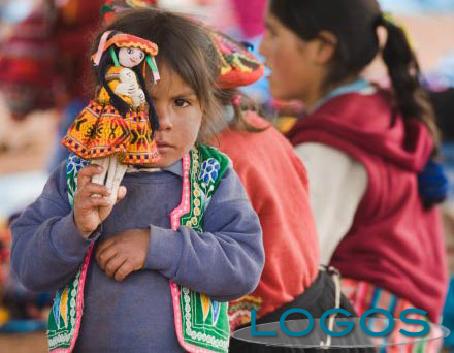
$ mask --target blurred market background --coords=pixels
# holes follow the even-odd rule
[[[88,62],[86,52],[91,34],[99,20],[99,10],[103,0],[0,0],[0,64],[0,137],[0,352],[11,353],[26,352],[41,353],[47,351],[44,333],[49,295],[32,295],[23,289],[8,273],[8,252],[10,237],[7,225],[11,217],[39,194],[49,172],[58,160],[57,137],[71,116],[81,109],[83,100],[79,91],[83,90],[82,75]],[[454,0],[380,0],[384,9],[393,12],[397,20],[406,28],[421,62],[425,84],[431,95],[444,136],[444,160],[451,182],[450,197],[444,206],[447,243],[447,251],[450,256],[450,272],[454,275],[454,183]],[[263,29],[261,21],[265,0],[162,0],[157,2],[160,7],[189,13],[239,39],[254,43],[256,51]],[[265,79],[246,91],[259,101],[268,117],[284,128],[287,117],[296,115],[299,105],[271,101]],[[454,328],[454,293],[450,292],[445,312],[445,324]],[[385,71],[380,63],[374,63],[367,71],[368,76],[384,84]],[[447,338],[446,349],[454,351],[454,339]]]

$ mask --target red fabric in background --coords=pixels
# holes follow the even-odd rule
[[[69,0],[63,7],[59,7],[54,3],[47,7],[45,2],[38,2],[25,20],[13,26],[10,34],[2,44],[0,64],[3,68],[0,73],[0,81],[7,96],[11,96],[9,92],[20,92],[20,86],[26,92],[33,92],[33,100],[29,100],[31,95],[22,97],[14,93],[16,102],[11,106],[20,107],[20,113],[26,114],[36,109],[50,108],[58,104],[63,97],[62,105],[67,101],[76,98],[86,98],[88,92],[87,83],[91,74],[91,66],[89,55],[91,44],[100,22],[100,10],[103,0]]]
[[[368,177],[367,190],[358,208],[351,229],[339,244],[331,260],[331,264],[339,269],[344,277],[371,283],[410,301],[417,307],[428,312],[431,320],[438,323],[442,311],[447,287],[447,268],[443,229],[439,208],[425,209],[419,195],[417,176],[429,159],[433,148],[432,138],[424,125],[416,120],[404,120],[399,116],[393,117],[389,95],[383,91],[373,95],[347,94],[332,99],[311,115],[300,120],[287,135],[294,146],[307,142],[317,142],[325,144],[350,155],[365,167]]]
[[[251,200],[253,206],[259,217],[263,231],[263,237],[265,252],[265,264],[260,283],[253,295],[262,298],[263,304],[257,315],[260,317],[277,309],[300,294],[314,282],[318,274],[319,258],[318,240],[314,220],[309,202],[307,175],[304,167],[286,138],[253,112],[249,112],[248,121],[258,127],[268,127],[265,131],[254,133],[226,129],[213,144],[229,156]]]
[[[267,1],[265,0],[232,0],[233,9],[235,10],[236,17],[243,34],[247,38],[253,38],[260,35],[264,30],[264,17]]]

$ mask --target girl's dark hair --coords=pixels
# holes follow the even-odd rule
[[[240,131],[255,132],[261,132],[267,129],[269,127],[259,127],[255,126],[245,118],[245,113],[250,110],[259,111],[259,108],[256,102],[255,102],[249,97],[244,94],[240,93],[239,89],[224,89],[222,90],[218,90],[216,96],[223,106],[232,106],[233,110],[233,120],[229,122],[230,128]]]
[[[207,142],[215,131],[220,131],[220,127],[224,121],[220,104],[215,96],[217,88],[216,83],[220,68],[219,59],[206,30],[199,24],[188,18],[174,13],[156,9],[137,9],[123,12],[117,19],[101,32],[102,33],[107,30],[118,31],[134,35],[152,41],[158,45],[159,51],[156,59],[158,66],[165,64],[185,81],[187,85],[193,89],[200,103],[203,114],[202,123],[198,138],[199,141]],[[143,92],[148,95],[147,89]]]
[[[122,116],[126,116],[130,109],[130,107],[127,102],[123,100],[120,96],[114,93],[109,86],[106,77],[106,72],[109,67],[115,65],[108,50],[102,55],[99,65],[95,69],[97,75],[98,81],[104,88],[107,92],[109,96],[111,104],[119,111]],[[149,118],[151,126],[152,126],[153,134],[159,129],[159,122],[157,118],[156,111],[153,103],[146,88],[144,78],[142,73],[145,63],[144,59],[142,63],[132,68],[138,79],[140,88],[143,90],[147,104],[148,102],[149,110]],[[119,33],[119,31],[112,31],[107,38],[108,39]],[[118,58],[119,52],[119,48],[114,46],[114,50]]]
[[[405,119],[417,119],[424,122],[432,133],[435,143],[438,144],[438,135],[434,120],[434,114],[426,93],[420,85],[420,68],[416,57],[403,30],[390,21],[386,19],[377,1],[378,0],[270,0],[269,8],[271,13],[284,25],[305,41],[317,39],[322,31],[327,31],[334,35],[337,40],[335,52],[330,64],[330,70],[325,84],[325,88],[330,88],[358,74],[376,57],[380,50],[380,46],[377,28],[382,25],[387,31],[387,41],[383,50],[383,58],[388,70],[392,83],[396,108]]]

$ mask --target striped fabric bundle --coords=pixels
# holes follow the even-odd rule
[[[392,333],[388,336],[380,339],[382,341],[377,344],[385,344],[389,346],[382,346],[378,353],[435,353],[440,352],[443,341],[438,339],[433,339],[441,334],[437,329],[432,329],[428,336],[423,340],[417,340],[418,337],[409,337],[399,333],[400,328],[409,331],[414,331],[416,327],[412,325],[406,324],[399,320],[400,313],[407,309],[416,308],[413,304],[404,298],[400,298],[388,291],[366,282],[343,278],[342,283],[342,290],[351,302],[357,314],[361,316],[365,312],[370,309],[383,309],[391,313],[396,320],[396,325]],[[373,327],[369,327],[372,331],[377,332],[382,331],[385,327],[386,320],[374,320]],[[427,317],[419,315],[413,314],[407,316],[408,318],[428,321]],[[420,325],[416,328],[420,329]]]

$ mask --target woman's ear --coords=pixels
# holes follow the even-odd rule
[[[329,63],[334,56],[337,44],[337,39],[335,35],[328,31],[321,31],[318,36],[316,41],[317,43],[317,47],[315,51],[315,59],[314,57],[316,63],[322,65]]]

